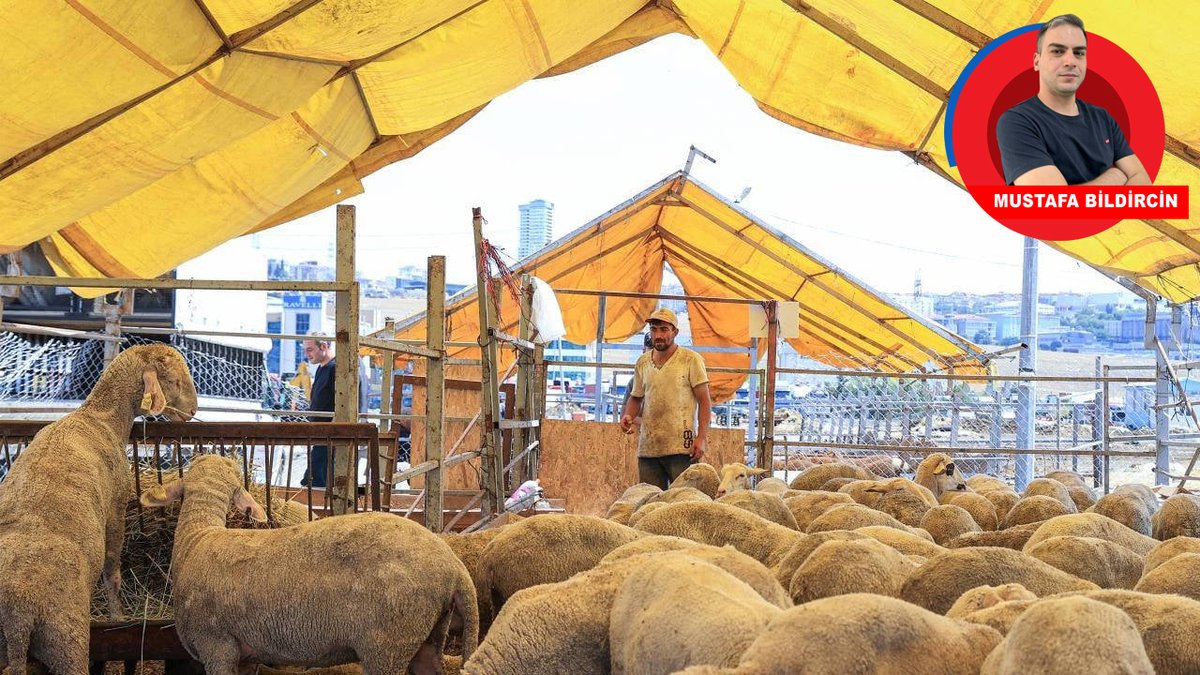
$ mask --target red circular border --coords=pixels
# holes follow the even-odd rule
[[[973,187],[1005,185],[994,128],[1000,115],[1017,103],[1038,94],[1038,73],[1033,70],[1033,56],[1036,50],[1036,30],[1013,37],[999,45],[980,62],[970,74],[956,102],[952,132],[954,154],[963,183],[983,209],[999,223],[1021,234],[1045,240],[1072,240],[1097,234],[1116,224],[1117,220],[1049,219],[1043,218],[1021,219],[997,216],[989,197]],[[1165,143],[1165,123],[1160,99],[1149,77],[1130,55],[1114,43],[1091,32],[1088,36],[1088,70],[1078,93],[1079,99],[1106,109],[1126,133],[1127,140],[1153,180],[1161,167]]]

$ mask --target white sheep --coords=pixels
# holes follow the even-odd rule
[[[866,480],[877,478],[867,470],[855,465],[843,462],[835,462],[818,465],[807,469],[792,480],[789,488],[799,490],[817,490],[828,481],[834,478],[844,477],[856,480]]]
[[[736,490],[717,498],[716,502],[729,504],[749,511],[769,521],[794,529],[798,529],[795,517],[779,495],[771,492],[762,492],[755,490]]]
[[[991,546],[1009,548],[1020,551],[1044,521],[1040,521],[1024,525],[1020,525],[994,531],[968,533],[957,536],[942,545],[946,548],[959,548],[975,546]]]
[[[1075,590],[1092,590],[1098,588],[1094,583],[1080,579],[1025,554],[1008,548],[990,547],[970,547],[949,550],[930,559],[908,577],[900,593],[900,598],[937,613],[945,613],[963,593],[978,586],[987,585],[994,586],[1009,583],[1018,583],[1039,596]]]
[[[1200,538],[1183,536],[1178,536],[1156,545],[1147,553],[1143,570],[1143,576],[1171,558],[1184,553],[1200,553]]]
[[[685,673],[729,673],[735,675],[792,675],[798,673],[938,673],[944,675],[977,675],[982,662],[1001,639],[1000,634],[991,628],[946,618],[894,598],[864,593],[825,598],[786,610],[773,619],[746,651],[735,669],[688,669]]]
[[[823,543],[813,551],[794,573],[788,587],[793,602],[800,604],[827,597],[855,593],[871,593],[895,597],[909,574],[916,570],[920,563],[876,539],[859,540],[836,540]]]
[[[785,497],[784,501],[795,518],[798,530],[805,531],[809,524],[824,512],[837,505],[854,503],[851,497],[843,493],[812,490],[810,491],[794,491],[792,495]]]
[[[999,525],[999,515],[993,502],[984,495],[974,492],[953,492],[946,503],[962,508],[968,512],[982,531],[995,531]]]
[[[630,574],[615,596],[610,615],[609,635],[612,671],[613,675],[649,675],[672,672],[693,665],[734,666],[748,646],[782,609],[766,601],[744,582],[717,566],[687,555],[657,554]]]
[[[752,478],[768,473],[767,469],[751,467],[740,463],[730,463],[722,466],[719,473],[720,480],[714,496],[718,498],[739,490],[747,490],[751,488],[750,482]]]
[[[1200,496],[1190,494],[1178,493],[1168,498],[1156,512],[1151,516],[1152,537],[1162,542],[1179,536],[1194,537],[1200,536]]]
[[[914,482],[930,490],[935,498],[939,500],[944,492],[957,491],[964,491],[968,489],[964,477],[952,458],[944,453],[931,453],[922,460],[918,466],[914,476]]]
[[[1019,583],[1009,583],[997,586],[983,585],[968,590],[959,597],[945,614],[949,618],[963,619],[976,612],[1010,601],[1034,601],[1038,597]],[[1001,632],[1007,634],[1007,630]]]
[[[283,529],[225,529],[225,519],[230,503],[263,518],[262,510],[243,488],[238,464],[231,458],[209,455],[194,459],[184,477],[146,491],[140,499],[145,507],[162,507],[182,498],[171,563],[176,629],[184,646],[212,674],[234,675],[241,660],[283,665],[327,666],[361,660],[366,673],[437,672],[453,615],[463,621],[463,653],[470,656],[479,637],[475,590],[467,569],[445,542],[413,521],[381,513],[355,514],[323,519]],[[263,621],[262,608],[287,607]],[[304,593],[297,593],[297,580],[304,580]]]
[[[865,540],[871,538],[869,535],[847,530],[833,530],[804,536],[794,543],[787,551],[772,567],[775,577],[781,585],[789,585],[795,572],[819,546],[829,541],[856,540]]]
[[[802,533],[768,521],[743,509],[716,502],[687,502],[669,505],[642,518],[637,524],[636,530],[652,534],[679,536],[715,546],[730,545],[771,568],[786,554],[793,544],[805,537]]]
[[[931,535],[919,528],[907,531],[885,526],[869,526],[856,529],[854,532],[866,535],[889,546],[906,555],[928,558],[947,550],[933,542]]]
[[[645,483],[638,483],[626,489],[610,506],[605,515],[606,518],[625,525],[634,512],[649,499],[663,491],[657,486]]]
[[[1041,541],[1056,536],[1066,535],[1101,538],[1122,545],[1140,555],[1146,555],[1158,542],[1150,537],[1134,531],[1114,520],[1095,513],[1078,513],[1058,516],[1047,520],[1040,525],[1025,544],[1026,551]]]
[[[1021,614],[1008,634],[988,657],[980,671],[980,675],[1073,675],[1077,673],[1124,675],[1154,675],[1155,671],[1147,655],[1137,628],[1132,619],[1118,608],[1080,596],[1046,599],[1035,603]]]
[[[1141,577],[1144,565],[1144,557],[1118,544],[1092,537],[1059,536],[1045,539],[1028,549],[1027,554],[1077,577],[1091,581],[1104,589],[1115,588],[1132,589]]]
[[[1005,529],[1020,525],[1024,525],[1048,520],[1055,517],[1074,514],[1074,506],[1069,508],[1060,500],[1048,495],[1030,495],[1022,498],[1014,504],[1005,517],[1002,524]]]
[[[110,364],[79,408],[41,430],[14,462],[0,489],[0,620],[0,669],[6,662],[12,673],[24,673],[29,654],[56,673],[87,673],[91,592],[101,575],[111,614],[118,616],[122,613],[119,595],[121,579],[120,562],[125,532],[126,507],[134,495],[134,481],[126,449],[135,418],[142,413],[167,415],[178,422],[190,419],[196,410],[196,391],[186,363],[179,352],[165,344],[126,348]]]
[[[951,504],[944,504],[932,508],[927,511],[921,520],[920,527],[931,535],[937,544],[942,545],[955,537],[963,534],[982,531],[969,512],[958,506]]]
[[[720,482],[720,476],[713,465],[702,462],[698,462],[690,465],[676,477],[668,487],[673,488],[691,487],[699,490],[709,497],[714,499],[717,495],[717,488]]]
[[[1133,590],[1148,593],[1172,593],[1200,600],[1200,553],[1181,553],[1163,562],[1142,577]]]
[[[1108,517],[1135,531],[1147,536],[1152,535],[1152,518],[1159,507],[1158,498],[1151,489],[1143,485],[1130,484],[1117,487],[1113,492],[1100,498],[1090,507],[1089,511]]]
[[[1048,478],[1037,478],[1029,482],[1022,494],[1023,499],[1034,496],[1047,496],[1057,500],[1063,505],[1066,513],[1074,513],[1078,511],[1073,499],[1064,484],[1056,480]]]

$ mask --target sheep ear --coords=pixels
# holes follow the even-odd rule
[[[265,512],[262,508],[244,488],[238,487],[235,491],[233,497],[233,505],[240,511],[246,514],[253,520],[257,522],[266,522],[267,518]]]
[[[763,474],[768,473],[769,469],[759,468],[749,469],[752,475],[758,476]]]
[[[144,412],[151,415],[159,415],[165,410],[167,403],[166,398],[159,383],[156,370],[151,367],[143,371],[144,393],[139,407]]]
[[[141,496],[139,502],[146,508],[164,507],[181,498],[183,494],[183,483],[179,480],[174,480],[164,485],[158,485],[144,492]]]

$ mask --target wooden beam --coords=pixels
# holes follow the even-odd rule
[[[214,32],[221,40],[227,51],[233,50],[233,45],[229,37],[217,21],[208,8],[203,0],[193,0],[195,4],[207,21]]]
[[[355,236],[356,232],[355,207],[351,205],[338,205],[336,212],[337,221],[335,278],[341,284],[349,286],[349,290],[338,291],[335,295],[335,402],[334,421],[342,423],[357,422],[359,399],[358,359],[358,284],[354,281],[355,269]],[[333,463],[333,478],[330,492],[334,514],[353,513],[356,504],[357,458],[357,446],[343,446],[338,453],[331,448]]]
[[[477,303],[482,366],[481,371],[481,403],[483,434],[482,455],[480,465],[480,486],[482,491],[481,518],[488,519],[503,511],[504,496],[501,492],[502,483],[500,453],[501,444],[500,431],[496,423],[500,417],[497,384],[498,379],[497,370],[498,365],[496,339],[489,333],[493,326],[490,308],[488,287],[490,283],[482,233],[483,216],[480,207],[472,209],[472,218],[477,278]]]
[[[444,447],[444,360],[440,357],[426,359],[426,408],[425,427],[426,459],[442,462]],[[430,256],[427,261],[427,315],[430,319],[426,332],[426,347],[429,351],[445,354],[445,256]],[[443,532],[443,506],[444,502],[443,489],[444,466],[425,476],[425,523],[427,528],[434,532]]]
[[[769,470],[773,469],[774,447],[774,424],[778,335],[778,300],[769,300],[764,305],[768,327],[768,332],[766,346],[767,360],[765,382],[765,411],[762,429],[763,439],[761,446],[763,450],[756,459],[757,468]]]
[[[410,43],[470,12],[488,0],[477,0],[477,1],[445,19],[434,24],[417,34],[370,56],[353,61],[333,76],[331,81],[356,71],[362,67],[376,61]]]
[[[981,49],[990,42],[992,38],[961,20],[938,8],[925,0],[894,0],[902,6],[975,47],[976,50]]]
[[[295,18],[322,1],[320,0],[300,0],[265,21],[231,35],[229,39],[235,48],[243,46]]]

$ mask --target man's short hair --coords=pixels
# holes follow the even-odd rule
[[[329,336],[326,335],[318,331],[314,331],[307,334],[306,340],[314,342],[317,346],[324,345],[328,347],[330,343]]]
[[[648,333],[644,333],[643,348],[653,348],[653,337]]]
[[[1063,14],[1055,17],[1045,22],[1038,31],[1037,36],[1036,48],[1039,55],[1042,50],[1043,40],[1043,36],[1049,29],[1064,25],[1069,25],[1077,27],[1084,35],[1086,44],[1087,40],[1087,34],[1082,19],[1076,15],[1072,14]]]

